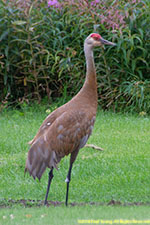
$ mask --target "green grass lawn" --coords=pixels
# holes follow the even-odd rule
[[[139,202],[145,203],[150,202],[150,156],[149,152],[150,138],[150,117],[141,117],[137,115],[120,114],[98,111],[95,127],[92,135],[88,142],[104,148],[103,153],[90,148],[85,148],[81,149],[73,168],[72,175],[72,179],[70,184],[69,203],[84,203],[95,202],[102,203],[106,205],[113,200],[125,204]],[[24,176],[24,169],[27,153],[29,148],[27,142],[31,140],[37,131],[44,118],[47,116],[46,111],[40,108],[39,112],[35,110],[24,111],[23,113],[14,110],[0,114],[0,205],[5,205],[10,206],[9,199],[18,200],[22,199],[27,200],[44,200],[47,186],[48,170],[44,173],[41,182],[32,179],[29,175]],[[66,157],[60,162],[58,171],[54,171],[54,175],[48,200],[65,202],[66,186],[65,179],[68,171],[69,163],[69,157]],[[41,210],[43,210],[39,216],[44,212],[47,216],[48,211],[57,211],[69,213],[75,211],[77,216],[78,207],[88,211],[95,210],[95,212],[104,212],[104,217],[107,210],[103,208],[109,208],[110,212],[115,212],[116,207],[96,206],[75,207],[65,209],[64,205],[59,207],[48,209],[42,206]],[[22,211],[23,215],[30,214],[30,209],[26,209],[22,206],[17,206],[20,208],[4,209],[0,209],[0,216],[6,214],[8,220],[8,214],[15,214],[17,210]],[[97,217],[87,213],[84,218],[96,219]],[[33,219],[36,212],[41,209],[32,207]],[[149,208],[148,206],[135,207],[140,211],[139,208],[144,207],[143,211],[147,212]],[[128,212],[132,211],[129,207],[125,207]],[[23,219],[28,221],[28,216]],[[77,220],[72,224],[78,224]],[[101,214],[97,214],[99,219]],[[46,220],[46,215],[42,220]],[[108,220],[113,217],[107,217]],[[36,225],[41,223],[32,223]],[[76,216],[73,218],[80,218]]]
[[[62,206],[64,207],[54,207],[46,208],[48,207],[34,208],[35,207],[29,208],[24,208],[20,207],[1,209],[0,212],[0,224],[3,225],[32,225],[64,225],[97,224],[136,224],[144,224],[144,222],[148,222],[145,224],[150,224],[150,211],[149,207],[145,206],[135,207],[125,207],[99,206],[101,207],[93,206],[69,207]]]

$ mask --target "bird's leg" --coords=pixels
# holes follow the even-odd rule
[[[44,205],[48,204],[47,203],[47,200],[49,192],[52,179],[54,175],[53,174],[53,168],[54,170],[53,166],[49,173],[49,177],[48,181],[47,192],[46,193]]]
[[[67,177],[65,181],[67,184],[66,197],[66,202],[65,203],[67,207],[68,204],[68,196],[69,188],[69,184],[71,180],[71,175],[72,165],[74,165],[70,163],[70,165]]]
[[[79,151],[80,150],[77,150],[71,153],[70,161],[70,164],[68,174],[65,181],[67,183],[66,198],[66,202],[65,203],[67,207],[68,204],[68,198],[69,188],[69,184],[71,180],[71,173],[73,164],[76,158]]]

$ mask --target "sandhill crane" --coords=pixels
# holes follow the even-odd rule
[[[84,50],[86,61],[86,78],[83,86],[77,95],[72,98],[69,102],[58,108],[49,115],[44,121],[40,127],[38,132],[30,143],[31,147],[28,153],[27,160],[26,159],[25,173],[27,170],[31,176],[35,179],[36,177],[40,180],[42,175],[47,167],[50,168],[47,190],[44,203],[46,206],[49,191],[51,183],[53,176],[53,169],[56,168],[57,170],[57,165],[64,156],[71,154],[70,159],[69,171],[65,180],[67,184],[66,199],[65,203],[67,207],[68,202],[69,184],[71,180],[71,172],[73,164],[77,156],[80,149],[83,148],[92,132],[96,116],[97,106],[97,87],[96,74],[93,55],[93,48],[97,46],[102,46],[103,44],[110,45],[115,45],[115,44],[104,39],[100,35],[96,33],[92,33],[85,39],[84,46]]]

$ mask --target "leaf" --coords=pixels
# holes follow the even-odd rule
[[[6,38],[9,32],[9,29],[7,29],[7,30],[3,32],[3,33],[0,37],[0,41],[1,41]]]
[[[28,23],[25,21],[17,20],[19,21],[13,21],[12,24],[15,25],[23,25]]]
[[[35,2],[33,2],[29,10],[29,15],[31,15],[34,3]]]
[[[132,70],[134,73],[136,65],[136,60],[132,60]]]
[[[139,57],[135,60],[139,61],[137,60],[144,62],[142,63],[146,64],[147,68],[148,67],[148,63],[144,58],[140,57]]]
[[[25,76],[24,81],[24,86],[27,86],[27,80]]]

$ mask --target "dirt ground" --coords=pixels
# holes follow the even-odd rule
[[[23,200],[25,199],[15,200],[12,199],[6,200],[4,198],[0,204],[0,208],[8,208],[16,205],[16,206],[18,205],[26,207],[40,207],[44,205],[44,201],[38,200]],[[79,206],[94,205],[101,206],[106,205],[123,206],[138,206],[145,205],[150,206],[150,202],[144,203],[140,202],[126,203],[122,203],[119,201],[111,200],[110,202],[106,203],[98,202],[80,203],[69,203],[69,206]],[[65,205],[65,202],[53,201],[48,201],[47,206],[47,207],[54,206],[56,207],[57,206]]]

